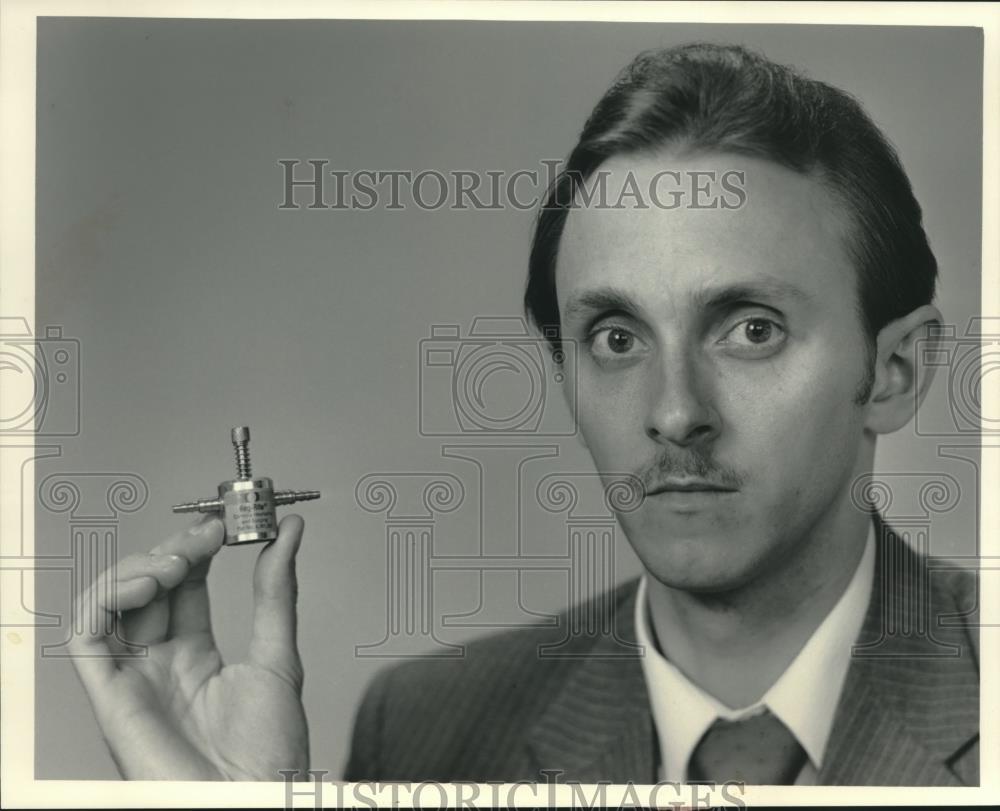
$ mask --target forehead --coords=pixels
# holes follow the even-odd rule
[[[560,246],[555,283],[562,313],[568,302],[592,289],[612,287],[653,308],[664,307],[672,310],[704,300],[706,291],[727,287],[798,288],[804,296],[832,307],[854,306],[857,276],[846,250],[847,220],[842,206],[819,181],[762,159],[734,155],[657,153],[613,158],[601,165],[607,191],[600,206],[600,195],[570,211]],[[718,207],[708,208],[713,198],[718,199]]]

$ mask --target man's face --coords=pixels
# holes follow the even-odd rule
[[[622,472],[638,474],[649,491],[641,507],[619,516],[630,542],[650,573],[668,586],[697,591],[722,591],[747,583],[834,525],[849,503],[849,488],[859,462],[864,409],[853,402],[866,368],[865,342],[857,309],[856,273],[844,249],[845,218],[838,204],[818,182],[764,160],[729,155],[659,155],[616,157],[600,167],[609,176],[607,200],[614,203],[630,171],[649,207],[599,208],[593,204],[570,212],[560,247],[556,281],[564,337],[578,341],[576,379],[578,425],[599,472],[609,481]],[[675,209],[652,205],[647,190],[655,174],[666,169],[682,172],[744,170],[747,199],[740,209],[693,209],[688,194]],[[672,199],[660,185],[660,200],[666,205]]]

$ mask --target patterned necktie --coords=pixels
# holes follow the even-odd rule
[[[790,731],[769,709],[761,713],[738,721],[716,720],[703,736],[692,753],[689,765],[689,780],[721,783],[735,781],[751,785],[792,785],[805,762],[807,754]]]

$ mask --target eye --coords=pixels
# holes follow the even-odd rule
[[[722,342],[730,345],[742,351],[757,354],[766,354],[775,350],[783,344],[787,336],[783,327],[775,321],[769,318],[756,316],[740,321],[731,329]]]
[[[610,360],[623,359],[636,354],[638,340],[635,334],[625,328],[613,326],[607,326],[594,330],[588,337],[588,343],[591,354],[598,360]]]
[[[757,344],[764,343],[769,340],[773,332],[773,327],[772,322],[762,319],[755,319],[745,323],[744,328],[744,333],[747,339],[752,343]]]
[[[615,354],[621,354],[626,353],[633,347],[635,339],[633,335],[625,330],[618,328],[609,328],[605,330],[606,334],[604,341],[608,349]]]

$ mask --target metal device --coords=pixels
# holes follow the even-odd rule
[[[232,428],[231,437],[235,452],[237,471],[237,479],[218,484],[218,497],[179,504],[172,507],[174,513],[201,512],[221,515],[225,525],[224,545],[233,545],[271,541],[278,537],[276,507],[320,498],[319,491],[274,490],[273,481],[266,477],[252,478],[249,449],[250,433],[247,425]]]

